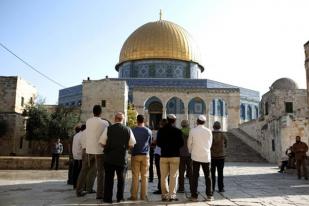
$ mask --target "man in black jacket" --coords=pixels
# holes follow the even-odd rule
[[[157,144],[161,149],[160,166],[161,176],[161,180],[162,200],[165,201],[169,200],[172,201],[177,201],[176,194],[177,183],[180,158],[180,149],[184,144],[181,130],[175,127],[176,117],[174,114],[170,114],[167,116],[168,124],[159,130],[157,136]],[[170,179],[169,186],[168,190],[168,184],[167,180],[168,174]]]
[[[123,125],[124,113],[118,112],[115,116],[115,124],[107,128],[103,133],[99,141],[99,142],[104,148],[104,165],[105,171],[104,194],[103,201],[108,203],[112,203],[113,191],[114,176],[116,171],[117,177],[117,202],[124,200],[123,196],[124,192],[125,181],[125,177],[127,169],[127,160],[128,154],[127,152],[129,148],[133,147],[136,142],[134,135],[130,128]]]

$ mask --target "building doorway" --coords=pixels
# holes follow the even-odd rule
[[[159,123],[162,118],[163,108],[163,106],[161,102],[153,102],[151,103],[150,103],[148,108],[149,116],[149,128],[151,129],[158,130],[159,126]]]

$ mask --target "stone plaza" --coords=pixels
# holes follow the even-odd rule
[[[278,168],[276,165],[267,163],[251,163],[227,162],[225,168],[225,186],[226,192],[222,193],[214,192],[214,201],[208,202],[205,201],[205,186],[202,171],[199,181],[199,202],[191,202],[187,199],[190,195],[189,190],[188,180],[186,180],[186,191],[182,194],[177,194],[180,201],[174,202],[161,202],[161,195],[153,195],[152,192],[156,190],[157,180],[156,178],[153,183],[149,183],[149,201],[126,201],[119,203],[113,203],[116,205],[208,205],[222,205],[232,206],[236,205],[251,206],[275,206],[273,205],[284,206],[293,205],[302,206],[309,205],[309,181],[304,179],[298,180],[296,176],[293,172],[289,171],[283,174],[277,172]],[[95,199],[95,194],[88,194],[83,197],[76,197],[75,192],[70,185],[66,185],[67,177],[67,170],[0,170],[0,205],[6,206],[13,205],[24,206],[29,205],[65,205],[69,206],[78,205],[107,205]],[[128,172],[125,191],[125,198],[128,198],[131,184],[131,174]]]

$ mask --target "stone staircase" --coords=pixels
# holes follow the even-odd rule
[[[226,155],[227,153],[226,161],[229,162],[268,162],[263,158],[262,158],[260,154],[254,150],[249,146],[243,142],[243,141],[233,134],[229,132],[226,132],[227,140],[227,144]]]

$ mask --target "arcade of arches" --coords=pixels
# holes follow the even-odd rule
[[[191,127],[195,127],[197,117],[202,114],[206,116],[207,119],[206,126],[211,128],[214,122],[217,121],[221,122],[223,131],[233,128],[236,128],[243,121],[241,116],[242,112],[240,106],[240,95],[237,89],[193,89],[176,89],[178,88],[171,89],[163,88],[155,90],[151,88],[135,88],[133,95],[133,103],[138,112],[145,115],[150,128],[157,129],[160,119],[165,118],[167,114],[175,114],[177,117],[176,125],[180,127],[181,120],[188,119]],[[245,119],[247,115],[253,120],[256,116],[252,109],[249,111],[247,108]],[[253,106],[247,106],[248,107],[256,108]]]

